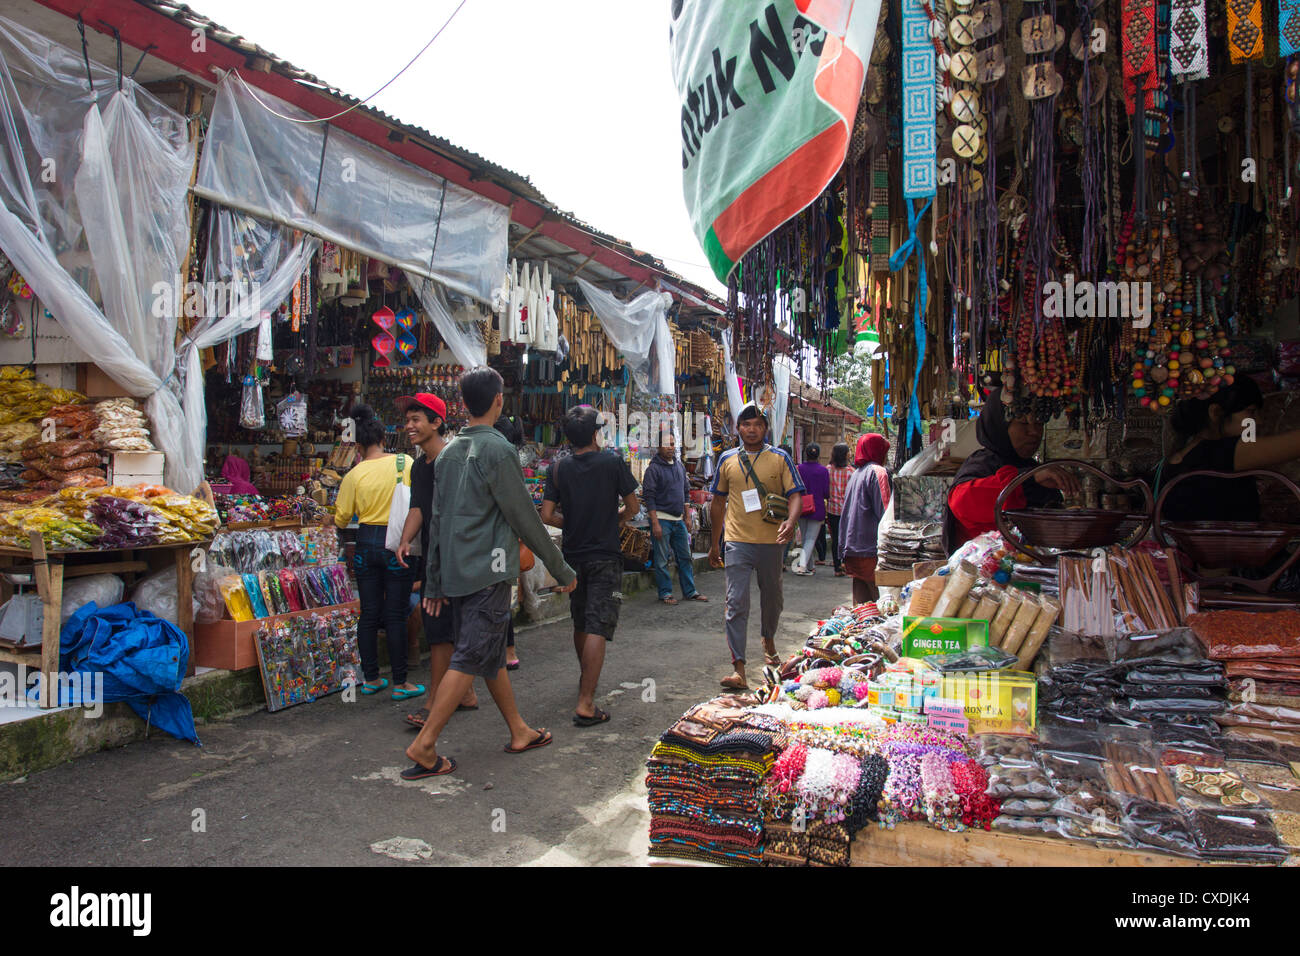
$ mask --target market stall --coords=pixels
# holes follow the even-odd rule
[[[1175,602],[1179,582],[1169,555],[1153,548],[1102,550],[1101,556],[1035,563],[992,533],[965,546],[935,573],[921,572],[902,592],[904,601],[837,608],[754,693],[717,699],[689,710],[656,744],[648,764],[651,856],[732,864],[801,865],[1163,865],[1284,862],[1300,849],[1300,712],[1293,690],[1300,629],[1289,612],[1264,615],[1233,611],[1189,613]]]

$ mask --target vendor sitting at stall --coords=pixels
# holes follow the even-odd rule
[[[1198,470],[1230,472],[1272,468],[1300,457],[1300,429],[1266,437],[1255,436],[1254,429],[1263,404],[1262,391],[1253,379],[1242,376],[1205,399],[1187,399],[1177,404],[1170,422],[1181,440],[1180,449],[1162,460],[1156,470],[1152,489],[1156,495],[1179,475]],[[1256,481],[1200,476],[1180,482],[1164,503],[1161,520],[1182,521],[1229,521],[1256,522],[1260,520],[1260,499]]]
[[[231,487],[231,493],[237,495],[258,495],[258,490],[250,481],[250,467],[248,462],[241,457],[232,453],[227,456],[223,466],[222,477]]]
[[[976,425],[980,448],[966,459],[956,475],[948,495],[943,539],[949,555],[968,540],[996,528],[995,509],[999,494],[1023,472],[1040,464],[1033,457],[1042,441],[1043,425],[1029,416],[1008,417],[1010,410],[998,388],[989,393]],[[1061,502],[1063,494],[1076,495],[1081,487],[1077,478],[1064,468],[1046,469],[1016,488],[1003,505],[1007,509],[1048,506]]]

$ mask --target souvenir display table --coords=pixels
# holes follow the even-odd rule
[[[0,650],[0,659],[38,667],[42,674],[40,705],[44,709],[54,706],[52,692],[56,685],[53,677],[59,670],[60,644],[64,579],[103,573],[142,573],[150,566],[139,556],[144,552],[162,552],[170,555],[177,573],[178,624],[192,644],[187,676],[194,673],[193,638],[193,554],[205,550],[209,539],[113,549],[46,551],[41,535],[33,535],[30,551],[15,547],[0,547],[0,567],[11,570],[30,566],[44,610],[44,622],[40,652]],[[11,596],[12,586],[5,582],[0,588],[4,601]]]

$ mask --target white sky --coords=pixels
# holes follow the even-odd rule
[[[690,225],[683,200],[678,99],[670,69],[668,45],[668,0],[470,0],[420,60],[369,104],[527,177],[553,203],[592,225],[662,259],[668,268],[724,296],[726,288],[715,280]],[[191,8],[351,95],[363,99],[388,80],[435,34],[459,0],[189,0]]]

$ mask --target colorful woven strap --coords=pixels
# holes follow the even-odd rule
[[[907,199],[933,197],[936,192],[935,50],[929,34],[930,21],[919,0],[902,0],[902,28],[903,164],[903,194]]]
[[[919,399],[919,381],[926,350],[926,335],[925,316],[928,294],[928,287],[925,260],[925,252],[918,234],[918,225],[930,207],[933,198],[928,198],[918,211],[910,198],[907,202],[909,236],[892,255],[890,262],[891,271],[901,271],[913,254],[918,262],[917,285],[914,301],[914,334],[917,350],[908,420],[908,435],[909,441],[914,429],[918,442],[921,438],[921,421]]]
[[[1208,78],[1208,45],[1205,0],[1172,0],[1172,14],[1169,69],[1175,78],[1181,80],[1193,80]],[[1300,0],[1291,0],[1299,5]]]
[[[1155,0],[1124,0],[1121,10],[1122,60],[1126,107],[1128,114],[1132,115],[1140,108],[1145,109],[1149,102],[1147,92],[1155,89],[1158,81],[1156,66],[1156,9]]]
[[[1263,58],[1264,54],[1262,0],[1227,0],[1227,39],[1231,63],[1236,64]]]
[[[872,164],[871,205],[871,269],[876,272],[884,272],[889,270],[890,242],[889,173],[889,157],[886,151],[880,150],[874,158]]]
[[[1300,51],[1300,0],[1278,0],[1278,23],[1279,55],[1283,57],[1290,57]]]

